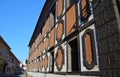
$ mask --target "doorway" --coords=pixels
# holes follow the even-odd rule
[[[76,38],[71,41],[69,43],[70,48],[71,52],[71,70],[72,72],[76,72],[79,71],[78,63],[79,64],[78,58],[80,58],[78,56],[79,52],[78,54],[78,49],[77,38]],[[68,58],[69,58],[69,57],[68,56]]]

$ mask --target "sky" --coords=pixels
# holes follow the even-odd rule
[[[16,57],[22,62],[24,62],[28,57],[29,53],[29,49],[28,45],[29,43],[35,28],[39,17],[42,9],[46,0],[0,0],[0,34],[9,46],[10,46],[11,50]]]

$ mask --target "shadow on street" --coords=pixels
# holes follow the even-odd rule
[[[0,76],[1,77],[26,77],[26,73],[22,74],[8,75],[9,76],[7,76],[3,74],[3,75]]]

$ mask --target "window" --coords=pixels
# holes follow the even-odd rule
[[[50,16],[50,21],[51,27],[50,25],[51,29],[55,24],[56,16],[56,10],[55,6],[56,6],[55,3],[51,11]]]
[[[14,59],[12,57],[12,62],[14,62]]]
[[[86,21],[91,14],[90,5],[89,0],[81,0],[80,5],[80,14],[81,20],[82,22]]]

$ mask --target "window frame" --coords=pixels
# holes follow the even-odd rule
[[[82,41],[83,49],[83,56],[84,60],[83,61],[83,65],[89,70],[93,69],[95,65],[97,65],[96,52],[95,44],[95,40],[94,33],[92,29],[87,29],[84,33],[82,37],[82,39],[83,43]],[[91,49],[92,56],[92,60],[91,64],[89,64],[86,57],[87,51],[86,51],[85,38],[88,33],[90,35],[91,45],[92,51]]]
[[[91,12],[90,1],[88,0],[86,0],[86,4],[85,7],[83,3],[83,7],[84,6],[82,9],[82,1],[84,0],[81,0],[79,5],[80,7],[80,18],[82,22],[83,22],[89,18],[91,14]],[[84,18],[83,14],[85,13],[83,11],[85,10],[86,11],[88,15]]]
[[[120,0],[116,0],[117,5],[119,13],[120,15]]]
[[[78,7],[79,11],[79,22],[80,26],[84,26],[84,24],[89,22],[90,21],[94,18],[93,15],[93,4],[92,6],[93,2],[92,4],[93,0],[85,0],[88,1],[89,5],[89,9],[90,11],[88,16],[83,20],[81,14],[81,1],[83,0],[79,0],[79,9]]]
[[[71,7],[76,1],[79,1],[77,0],[66,0],[66,7],[67,9]]]
[[[50,27],[51,29],[55,26],[56,22],[56,3],[55,3],[52,8],[50,12]]]

